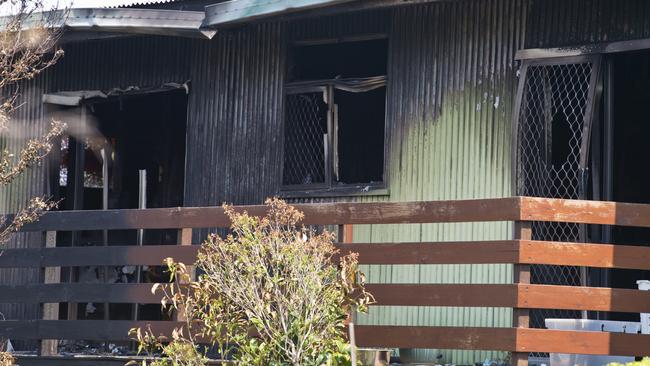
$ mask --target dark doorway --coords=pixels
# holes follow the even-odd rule
[[[613,135],[612,168],[612,200],[619,202],[650,203],[650,171],[647,167],[647,161],[650,156],[650,116],[648,109],[650,102],[650,50],[641,52],[615,54],[611,59],[612,101],[611,106]],[[617,244],[649,246],[650,242],[650,228],[622,227],[612,227],[612,241]],[[612,270],[610,276],[611,287],[624,288],[637,288],[636,280],[650,279],[650,271]],[[632,317],[638,321],[638,314]]]
[[[82,128],[72,129],[70,134],[61,140],[58,192],[63,202],[62,209],[88,210],[140,208],[142,172],[146,172],[146,208],[183,206],[187,96],[184,89],[123,95],[88,101],[73,111],[81,121]],[[160,245],[177,243],[177,230],[114,230],[110,231],[93,231],[59,234],[58,245],[90,246],[99,245]],[[116,267],[87,267],[69,270],[65,275],[68,281],[121,283],[142,282],[165,282],[167,277],[161,267],[148,267],[120,266]],[[62,316],[75,317],[79,319],[126,319],[157,320],[163,317],[159,305],[141,305],[136,308],[129,304],[110,304],[106,312],[106,304],[77,304],[74,309],[62,307]]]

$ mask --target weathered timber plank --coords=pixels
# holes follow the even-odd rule
[[[196,256],[200,246],[152,245],[148,246],[68,247],[33,249],[9,249],[4,251],[0,257],[0,268],[22,267],[77,266],[124,265],[163,265],[164,259],[170,257],[184,263],[192,263],[196,260]]]
[[[507,241],[416,243],[354,243],[337,245],[343,254],[355,252],[360,254],[360,262],[364,264],[473,264],[496,263],[516,263],[518,259],[517,241]],[[0,257],[0,268],[63,266],[114,265],[161,265],[166,257],[171,257],[183,263],[193,263],[200,246],[196,245],[188,246],[159,245],[151,246],[70,247],[35,249],[6,249]]]
[[[516,340],[516,330],[512,328],[473,328],[451,327],[403,326],[355,326],[357,344],[362,347],[382,347],[415,348],[457,349],[472,350],[494,350],[511,351],[515,350]]]
[[[524,306],[513,306],[513,326],[517,328],[528,328],[530,321],[530,310]],[[529,284],[531,279],[530,265],[523,264],[515,264],[513,267],[513,283],[519,286],[521,284]],[[513,228],[513,238],[517,240],[528,240],[532,239],[532,225],[530,222],[516,221]],[[511,364],[514,366],[528,366],[529,353],[514,352],[510,355],[512,359]],[[518,295],[522,291],[518,286]]]
[[[77,303],[84,302],[129,303],[136,303],[149,304],[160,303],[162,296],[160,292],[152,295],[151,290],[153,284],[149,283],[115,284],[87,283],[54,283],[52,284],[43,284],[11,285],[0,286],[0,303],[48,303],[71,302]]]
[[[358,346],[369,347],[431,348],[448,349],[491,350],[512,351],[524,353],[531,352],[550,352],[580,354],[634,356],[642,356],[650,353],[650,335],[599,332],[566,331],[556,330],[521,328],[479,328],[445,327],[376,326],[356,326],[356,333]]]
[[[650,227],[650,205],[646,204],[593,201],[556,199],[525,197],[521,197],[521,215],[520,220],[530,221],[568,222],[577,223],[645,227]]]
[[[607,268],[650,270],[650,248],[648,247],[601,244],[569,243],[544,241],[521,240],[519,262],[532,264],[562,265]]]
[[[601,332],[593,332],[571,331],[540,329],[517,329],[516,342],[516,350],[520,352],[544,352],[601,355],[634,356],[641,356],[650,355],[650,335]]]
[[[510,221],[519,217],[519,197],[508,198],[392,203],[335,203],[301,204],[294,206],[305,214],[304,224],[317,225],[403,223],[455,222]],[[107,210],[61,211],[45,213],[37,222],[25,226],[22,231],[35,231],[56,230],[60,231],[133,229],[194,228],[226,227],[230,224],[221,207],[196,207],[192,208],[175,208]],[[253,215],[264,215],[267,210],[266,206],[238,206],[234,209],[239,212],[246,211]]]
[[[348,243],[338,246],[342,254],[353,252],[359,253],[359,262],[363,264],[481,264],[504,263],[517,263],[519,257],[518,242],[513,240],[505,240],[501,241],[450,242],[393,243]]]
[[[369,284],[365,287],[375,297],[376,305],[430,306],[456,306],[479,307],[517,307],[517,286],[512,284]]]
[[[650,311],[650,292],[631,289],[620,289],[572,286],[542,285],[533,285],[519,284],[517,307],[535,309],[558,309],[616,312],[646,313]]]
[[[625,312],[637,313],[650,312],[650,292],[636,290],[570,286],[517,284],[369,284],[366,289],[374,295],[378,305],[429,306],[513,307],[523,309],[556,309]],[[103,302],[120,303],[160,303],[161,293],[151,294],[152,284],[104,284],[60,283],[58,284],[41,284],[14,286],[0,286],[0,302],[11,303]]]
[[[60,283],[61,279],[61,267],[49,267],[43,269],[43,282],[46,284]],[[42,306],[42,318],[46,320],[58,320],[59,316],[59,302],[54,303],[44,303]],[[58,351],[58,342],[51,340],[42,340],[39,352],[41,356],[57,355]],[[46,239],[45,248],[56,248],[56,231],[48,231],[46,234]],[[12,299],[11,295],[6,297],[2,297]],[[5,293],[0,290],[0,293]]]
[[[337,245],[343,254],[355,252],[360,254],[360,262],[364,264],[463,264],[508,263],[562,265],[571,265],[591,267],[650,270],[650,248],[644,247],[601,244],[570,243],[522,240],[520,249],[517,240],[498,241],[399,243],[354,243]],[[103,265],[161,265],[166,257],[170,257],[185,263],[194,263],[199,245],[185,246],[159,245],[149,246],[74,247],[33,249],[5,249],[0,257],[0,268],[70,266]]]
[[[15,339],[68,339],[72,340],[79,339],[98,341],[111,341],[130,340],[128,333],[130,329],[139,327],[146,329],[149,325],[155,335],[161,335],[170,336],[172,331],[176,327],[180,327],[184,323],[169,321],[146,321],[112,320],[108,321],[100,320],[76,320],[72,321],[62,320],[33,320],[15,321],[9,320],[0,322],[0,337]]]

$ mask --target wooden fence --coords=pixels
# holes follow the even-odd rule
[[[345,203],[296,205],[305,215],[305,224],[326,225],[473,222],[514,221],[515,232],[512,240],[460,242],[374,243],[351,243],[339,244],[343,251],[358,252],[360,263],[368,264],[514,264],[514,277],[512,284],[374,284],[367,286],[380,305],[506,307],[514,309],[513,328],[403,326],[355,326],[358,346],[377,347],[424,348],[512,351],[514,364],[525,365],[529,352],[551,352],[605,355],[626,355],[641,356],[650,354],[650,335],[537,329],[528,328],[529,309],[560,309],[633,313],[650,312],[650,292],[622,289],[530,284],[529,266],[535,264],[650,270],[650,248],[603,244],[563,243],[530,240],[530,222],[537,221],[650,227],[650,205],[605,202],[514,197],[497,199],[396,203]],[[43,269],[43,283],[23,286],[0,286],[0,301],[10,303],[41,303],[43,308],[41,320],[9,320],[0,322],[0,337],[42,340],[41,355],[51,356],[57,353],[55,339],[78,339],[104,341],[128,340],[129,328],[150,326],[155,332],[168,333],[179,323],[172,321],[64,320],[58,318],[58,303],[158,303],[161,297],[151,294],[151,284],[107,284],[61,283],[61,267],[136,265],[160,265],[167,256],[190,264],[195,259],[198,246],[191,246],[192,229],[224,227],[229,223],[220,207],[120,210],[47,213],[41,220],[24,230],[47,232],[46,248],[7,250],[0,256],[0,268],[17,267],[37,267]],[[55,247],[55,231],[110,230],[116,229],[180,229],[179,245],[163,246]],[[237,207],[252,214],[265,214],[265,206]]]

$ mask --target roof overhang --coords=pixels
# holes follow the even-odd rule
[[[206,6],[205,11],[205,16],[204,27],[216,27],[231,24],[249,22],[261,18],[285,14],[307,10],[353,2],[359,0],[233,0]]]
[[[45,23],[48,27],[61,27],[73,33],[83,33],[100,38],[107,34],[113,35],[136,34],[161,35],[188,37],[210,39],[216,34],[216,30],[203,28],[202,24],[206,14],[201,11],[191,11],[148,9],[118,8],[76,8],[66,10],[35,14],[24,22],[25,29],[35,26],[41,26]]]

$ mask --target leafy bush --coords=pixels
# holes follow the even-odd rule
[[[346,319],[352,310],[364,311],[373,298],[363,289],[363,275],[359,272],[356,254],[340,256],[333,244],[334,235],[328,232],[317,233],[299,224],[304,215],[281,200],[269,199],[267,216],[261,218],[235,212],[232,207],[223,206],[231,222],[231,233],[224,239],[212,234],[202,245],[196,265],[201,274],[196,282],[191,282],[190,270],[184,264],[168,259],[167,263],[173,278],[173,284],[160,287],[164,293],[163,306],[186,314],[185,327],[174,332],[171,342],[154,337],[152,331],[132,330],[140,345],[140,351],[159,352],[169,358],[156,361],[152,365],[205,365],[205,351],[199,344],[204,342],[214,346],[237,365],[264,366],[291,366],[350,365],[349,351],[344,337]]]
[[[647,357],[642,360],[643,361],[630,362],[625,364],[615,363],[610,363],[606,366],[650,366],[650,357]]]
[[[14,361],[15,361],[13,357],[10,353],[6,352],[0,352],[0,366],[10,366],[14,365]]]

